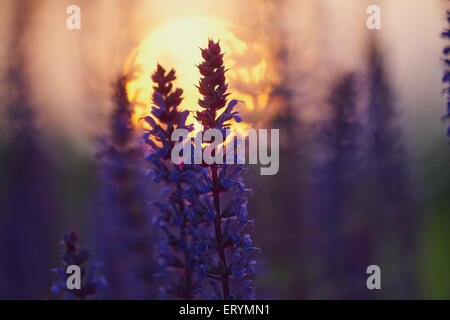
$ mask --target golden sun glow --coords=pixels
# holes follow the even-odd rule
[[[184,97],[181,107],[184,110],[194,111],[199,109],[197,102],[200,96],[196,87],[200,78],[200,74],[196,65],[201,62],[201,53],[199,48],[207,45],[208,38],[215,40],[220,39],[222,50],[225,54],[224,61],[225,65],[229,70],[227,74],[227,81],[229,85],[230,98],[244,101],[246,109],[251,110],[267,103],[270,89],[270,85],[260,85],[262,79],[266,77],[267,71],[267,62],[263,57],[253,54],[246,54],[250,51],[246,43],[234,36],[225,22],[217,19],[193,16],[176,19],[154,29],[141,43],[130,56],[126,65],[125,74],[135,74],[127,83],[127,91],[130,101],[135,103],[133,122],[139,127],[144,127],[145,123],[138,119],[149,114],[151,105],[152,83],[150,77],[159,62],[166,70],[175,69],[177,78],[174,85],[184,90]],[[247,123],[233,123],[232,131],[243,132],[251,126]],[[201,127],[194,118],[194,114],[192,111],[187,121],[188,125],[192,123],[197,130]],[[242,110],[242,105],[237,108]]]

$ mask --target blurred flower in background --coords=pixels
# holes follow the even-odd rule
[[[127,80],[127,76],[120,76],[114,84],[113,93],[114,109],[111,116],[110,125],[110,134],[105,137],[98,153],[99,163],[98,201],[92,213],[94,220],[94,233],[93,240],[97,245],[98,256],[104,265],[105,275],[111,284],[104,292],[104,297],[119,299],[155,298],[157,293],[154,274],[157,272],[154,260],[153,239],[155,239],[151,230],[151,215],[148,204],[150,197],[150,191],[146,183],[143,156],[132,120],[132,104],[128,99],[125,87]]]
[[[450,59],[449,61],[448,57],[450,54],[450,47],[446,46],[443,51],[445,66],[446,69],[443,76],[442,81],[443,83],[447,85],[447,86],[444,90],[444,91],[447,96],[447,112],[443,118],[445,120],[447,120],[450,115],[450,102],[449,98],[450,94],[450,90],[447,84],[448,83],[450,83],[450,69],[449,71],[450,63]],[[450,39],[450,29],[446,28],[441,34],[442,38],[446,39]],[[450,25],[450,11],[447,11],[447,21]],[[448,135],[450,136],[450,131],[448,131]]]
[[[58,198],[55,187],[54,166],[45,149],[40,138],[41,133],[36,127],[36,117],[30,90],[29,81],[23,66],[28,63],[25,54],[25,32],[29,18],[35,7],[32,1],[14,2],[13,13],[12,35],[8,48],[7,68],[3,77],[8,90],[3,100],[9,138],[2,152],[2,162],[0,216],[0,299],[36,299],[46,297],[45,287],[48,289],[52,259],[52,239],[55,235],[55,231],[52,227],[58,218],[57,213]]]

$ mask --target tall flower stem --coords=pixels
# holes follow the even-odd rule
[[[171,139],[172,133],[177,129],[192,130],[192,126],[188,126],[184,123],[188,115],[188,111],[180,111],[178,108],[182,100],[182,89],[172,90],[173,82],[176,78],[174,69],[166,73],[164,68],[159,65],[152,77],[154,85],[152,116],[143,118],[152,127],[144,136],[145,141],[150,145],[152,152],[146,157],[153,167],[149,174],[156,183],[163,181],[170,190],[167,200],[163,201],[155,201],[155,205],[159,208],[161,214],[155,217],[154,225],[161,228],[166,235],[166,239],[161,242],[159,250],[159,261],[167,271],[175,271],[170,285],[161,288],[164,297],[168,294],[180,299],[190,300],[194,298],[194,291],[199,285],[200,278],[195,274],[197,262],[196,253],[191,244],[197,221],[191,212],[195,212],[194,205],[198,199],[192,191],[195,190],[195,181],[191,181],[196,175],[197,166],[177,165],[171,162],[170,155],[175,144]],[[194,198],[189,201],[188,196]]]
[[[161,288],[162,293],[182,299],[192,299],[202,297],[206,299],[255,299],[254,288],[252,277],[256,263],[251,257],[260,249],[252,246],[250,234],[243,234],[248,224],[253,224],[253,220],[248,220],[247,203],[247,196],[252,190],[245,187],[241,174],[247,170],[234,162],[230,165],[221,161],[213,163],[196,163],[192,152],[190,153],[191,159],[185,159],[184,148],[203,148],[202,144],[192,143],[183,145],[183,162],[172,161],[172,152],[182,141],[175,142],[170,139],[175,129],[184,129],[185,135],[193,130],[193,126],[185,123],[189,112],[177,110],[181,102],[182,89],[172,90],[172,82],[176,78],[173,70],[166,74],[163,67],[159,66],[153,75],[154,87],[152,115],[144,118],[151,128],[143,137],[151,149],[147,157],[152,167],[149,174],[157,184],[162,181],[167,185],[164,189],[164,200],[154,202],[161,213],[155,217],[154,224],[162,230],[166,237],[159,245],[159,260],[169,280],[167,285]],[[226,137],[232,120],[238,122],[242,120],[233,109],[239,101],[231,100],[226,107],[227,87],[220,44],[210,40],[206,49],[201,49],[204,60],[198,67],[202,76],[198,88],[203,97],[198,102],[202,110],[195,113],[195,117],[202,125],[204,134],[208,129],[215,129],[222,137]],[[227,172],[228,167],[233,167],[232,172]],[[223,209],[224,199],[227,194],[226,204]],[[216,148],[211,156],[216,157]],[[204,152],[211,146],[205,146]],[[168,191],[172,191],[167,199]]]
[[[251,189],[245,189],[242,179],[238,175],[245,169],[233,162],[234,169],[231,174],[227,174],[228,163],[224,164],[215,162],[211,164],[202,163],[202,167],[207,167],[212,185],[211,191],[212,203],[215,212],[212,220],[214,227],[213,240],[215,244],[213,252],[218,258],[218,264],[209,268],[207,273],[209,278],[219,282],[222,287],[221,294],[224,300],[250,298],[254,297],[254,291],[250,284],[251,280],[248,280],[254,270],[255,261],[248,260],[249,256],[260,249],[251,247],[252,242],[249,234],[242,234],[248,224],[254,221],[248,220],[246,207],[247,199],[244,194],[250,193]],[[222,139],[227,137],[231,125],[230,121],[241,122],[240,118],[233,109],[239,101],[233,100],[227,104],[228,88],[225,76],[226,70],[223,63],[223,54],[219,43],[209,40],[207,48],[201,49],[203,62],[198,66],[201,76],[198,88],[202,98],[197,102],[203,111],[196,111],[196,119],[202,124],[204,133],[210,129],[221,131]],[[232,189],[236,191],[222,213],[221,205],[222,195],[228,194]],[[241,280],[241,289],[231,291],[231,281]],[[223,151],[229,147],[233,148],[233,143],[228,145],[222,144]],[[216,157],[217,149],[213,149],[211,156]]]

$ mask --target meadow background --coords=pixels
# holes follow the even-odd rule
[[[158,268],[152,256],[155,237],[150,221],[154,208],[145,204],[158,196],[159,187],[144,178],[128,196],[133,197],[132,212],[139,217],[129,223],[113,215],[110,187],[120,181],[110,164],[99,156],[114,136],[114,84],[120,75],[141,63],[140,78],[128,86],[133,100],[135,133],[129,144],[139,149],[142,126],[136,118],[149,110],[150,75],[159,60],[167,68],[175,67],[185,94],[186,109],[193,108],[197,99],[194,88],[199,76],[195,64],[201,60],[199,46],[206,46],[208,38],[221,39],[228,64],[231,97],[246,101],[240,110],[243,120],[256,128],[280,128],[280,170],[277,176],[259,176],[259,167],[252,167],[245,182],[255,190],[247,209],[256,222],[252,230],[254,243],[263,249],[258,262],[257,297],[275,299],[392,299],[405,298],[450,299],[450,218],[449,147],[445,123],[440,120],[445,111],[442,80],[443,66],[441,52],[446,43],[438,36],[446,26],[447,1],[395,0],[338,0],[230,1],[0,0],[0,203],[0,299],[48,299],[57,297],[50,292],[53,268],[59,265],[61,231],[74,227],[81,232],[81,242],[92,249],[92,260],[100,262],[109,286],[99,293],[100,298],[157,298],[157,284],[150,275]],[[366,268],[373,263],[382,269],[382,290],[369,291],[366,287]],[[66,29],[66,8],[73,3],[81,7],[82,30]],[[368,30],[366,8],[373,3],[382,7],[382,30]],[[138,164],[137,169],[145,171],[145,164]]]

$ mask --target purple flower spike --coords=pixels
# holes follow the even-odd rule
[[[151,176],[155,182],[164,182],[170,189],[169,194],[166,187],[164,199],[155,203],[160,212],[154,223],[165,233],[165,239],[159,246],[159,261],[165,269],[168,284],[160,289],[165,298],[191,299],[197,298],[212,299],[254,299],[255,295],[252,277],[255,271],[255,262],[251,257],[260,250],[252,246],[251,236],[246,232],[247,225],[254,223],[247,218],[247,195],[252,191],[245,188],[240,174],[247,170],[236,164],[187,164],[177,165],[171,162],[170,155],[177,142],[171,142],[171,136],[174,130],[181,128],[191,131],[193,127],[186,125],[187,112],[177,110],[181,102],[182,89],[173,89],[172,81],[176,78],[173,70],[167,73],[159,64],[152,78],[155,83],[153,97],[152,119],[144,118],[151,127],[143,137],[152,150],[146,158],[151,166]],[[198,88],[202,98],[198,103],[203,110],[196,112],[195,117],[203,126],[203,130],[216,129],[222,131],[225,138],[232,121],[238,122],[242,120],[233,109],[238,103],[237,99],[227,103],[227,85],[225,81],[225,70],[220,45],[210,40],[207,48],[201,50],[204,61],[198,67],[202,76]]]

